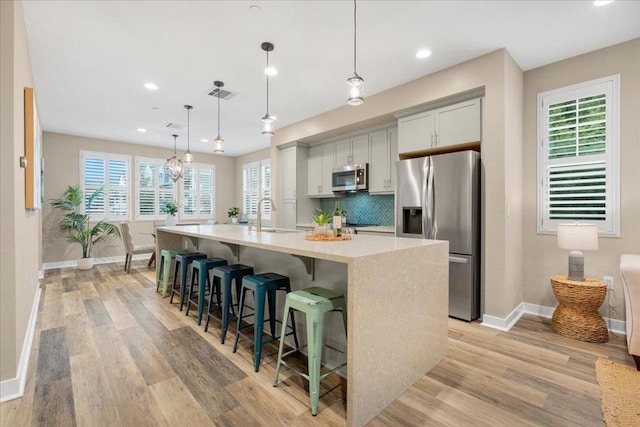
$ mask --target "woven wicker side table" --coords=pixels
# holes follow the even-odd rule
[[[552,321],[552,329],[558,334],[578,340],[590,342],[608,342],[608,331],[605,321],[598,311],[604,300],[607,290],[606,285],[602,282],[594,279],[586,278],[584,282],[568,280],[566,276],[557,275],[550,278],[553,291],[559,303],[553,314]]]

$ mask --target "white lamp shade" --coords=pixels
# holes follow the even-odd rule
[[[596,225],[590,224],[579,224],[559,224],[557,227],[557,244],[559,248],[571,250],[598,250],[598,230]]]

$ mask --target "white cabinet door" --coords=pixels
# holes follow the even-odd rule
[[[399,134],[398,149],[400,153],[406,153],[415,151],[424,150],[432,148],[432,143],[435,130],[435,115],[433,111],[425,112],[402,118],[398,120],[398,130]]]
[[[325,144],[320,147],[322,147],[322,167],[320,179],[321,184],[320,195],[333,195],[332,188],[332,173],[334,166],[334,144]]]
[[[350,164],[362,164],[369,163],[369,134],[364,134],[351,138],[351,151]]]
[[[319,145],[310,147],[308,151],[308,196],[317,196],[321,194],[323,170],[323,146]]]
[[[351,143],[349,139],[337,141],[333,144],[335,152],[335,166],[338,167],[347,165],[352,164],[350,160],[351,158]]]
[[[278,209],[281,213],[281,227],[289,229],[295,229],[297,220],[296,209],[296,200],[283,200],[281,204],[282,207]]]
[[[282,150],[280,153],[280,161],[281,181],[281,200],[286,199],[296,199],[296,182],[297,184],[296,175],[297,171],[296,164],[296,146]]]
[[[441,108],[436,111],[437,134],[435,146],[441,147],[472,142],[479,142],[481,139],[481,120],[480,99],[475,99],[464,102]]]
[[[388,129],[388,140],[390,157],[389,158],[389,176],[388,187],[390,191],[395,191],[396,171],[396,163],[398,160],[398,128]]]
[[[389,163],[390,157],[389,146],[387,138],[387,130],[382,130],[369,134],[370,154],[369,171],[368,169],[369,179],[369,193],[376,193],[388,191],[389,171]]]

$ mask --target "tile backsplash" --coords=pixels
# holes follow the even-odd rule
[[[371,195],[365,192],[358,192],[356,193],[346,193],[346,197],[339,197],[323,199],[320,200],[320,206],[325,212],[332,213],[334,210],[336,201],[340,202],[340,208],[345,214],[348,223],[353,224],[371,224],[387,226],[394,226],[394,195]]]

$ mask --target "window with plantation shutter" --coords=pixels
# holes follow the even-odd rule
[[[253,219],[257,218],[258,201],[263,197],[271,197],[271,185],[270,162],[269,158],[260,161],[243,165],[243,193],[242,198],[243,202],[242,211],[243,216],[249,219]],[[265,201],[262,205],[262,218],[266,220],[270,219],[271,210],[270,201]]]
[[[215,213],[215,169],[214,165],[193,163],[185,165],[185,171],[182,180],[182,190],[181,217],[184,219],[214,219]]]
[[[92,220],[106,219],[111,220],[124,220],[129,219],[129,204],[130,182],[129,174],[130,156],[86,151],[80,151],[80,186],[83,192],[85,199],[84,211],[89,214]],[[101,188],[104,190],[104,194],[96,197],[91,197],[94,191]]]
[[[543,93],[538,95],[539,112],[538,116],[539,126],[538,174],[539,183],[538,204],[538,233],[555,232],[557,224],[576,222],[597,224],[601,235],[619,235],[619,117],[619,75],[617,75]]]
[[[136,207],[136,220],[156,220],[165,218],[167,214],[162,212],[162,206],[167,202],[177,202],[176,186],[172,180],[164,167],[166,159],[157,159],[136,157],[136,179],[135,183]]]

